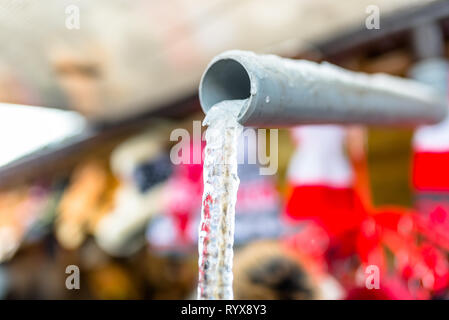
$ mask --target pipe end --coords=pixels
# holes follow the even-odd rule
[[[199,90],[199,96],[202,109],[206,113],[216,104],[225,100],[241,100],[250,98],[251,94],[251,81],[249,73],[241,62],[232,57],[221,54],[213,60],[204,73],[201,80]]]

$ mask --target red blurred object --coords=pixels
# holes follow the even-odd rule
[[[449,172],[448,168],[449,162],[449,151],[445,152],[415,152],[413,156],[413,170],[412,175],[414,188],[419,191],[442,191],[449,192]]]
[[[182,163],[175,166],[174,171],[167,185],[167,199],[166,204],[167,208],[167,212],[174,220],[177,231],[177,238],[180,243],[192,243],[197,239],[193,239],[190,233],[190,224],[196,222],[195,218],[200,209],[202,192],[203,189],[202,178],[203,167],[202,162],[198,163],[194,161],[195,157],[194,152],[202,152],[206,143],[203,142],[199,145],[195,145],[193,141],[190,141],[190,163],[186,164]]]
[[[286,207],[286,214],[293,220],[309,220],[314,221],[321,226],[332,236],[339,235],[358,226],[361,222],[362,217],[359,213],[359,207],[353,188],[333,188],[325,186],[301,186],[293,188]]]

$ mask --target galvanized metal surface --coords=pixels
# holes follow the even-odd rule
[[[206,112],[215,104],[223,100],[248,99],[248,104],[239,112],[239,123],[248,126],[283,127],[311,123],[365,124],[372,125],[400,125],[407,126],[440,122],[446,114],[446,103],[444,97],[431,88],[413,81],[383,74],[370,75],[348,71],[328,63],[317,64],[309,61],[285,59],[272,55],[257,55],[251,52],[234,50],[225,52],[215,57],[208,66],[201,80],[199,94],[202,108]]]

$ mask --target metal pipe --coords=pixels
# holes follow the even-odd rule
[[[301,124],[322,123],[384,125],[401,125],[405,126],[434,123],[441,121],[447,115],[445,98],[431,88],[413,81],[383,74],[370,75],[349,71],[328,63],[315,63],[310,61],[285,59],[272,55],[257,55],[251,52],[233,50],[225,52],[217,56],[211,61],[201,79],[199,90],[200,103],[205,113],[215,104],[224,100],[249,99],[238,115],[238,121],[244,126],[277,127],[293,126]]]

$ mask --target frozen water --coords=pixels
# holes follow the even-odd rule
[[[233,279],[232,269],[234,233],[235,207],[239,182],[237,171],[237,152],[238,138],[243,129],[237,120],[239,112],[248,100],[231,100],[218,103],[209,110],[202,125],[209,125],[206,134],[206,143],[203,173],[204,185],[198,247],[199,253],[199,272],[198,299],[233,299],[232,285]]]

